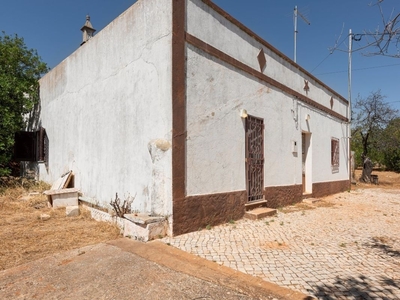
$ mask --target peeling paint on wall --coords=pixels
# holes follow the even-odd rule
[[[165,175],[165,168],[170,162],[169,158],[170,156],[171,143],[167,140],[163,139],[157,139],[151,140],[148,144],[148,150],[151,157],[152,163],[152,170],[151,183],[148,189],[148,193],[149,201],[146,206],[146,211],[150,213],[158,215],[166,210],[163,209],[166,203],[166,199],[170,199],[168,194],[169,188],[166,186],[169,182]]]

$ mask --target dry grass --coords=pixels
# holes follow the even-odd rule
[[[375,170],[371,173],[378,176],[379,185],[376,185],[368,183],[363,183],[359,181],[360,176],[361,178],[362,170],[358,168],[355,172],[355,176],[356,178],[357,184],[352,187],[353,189],[357,189],[361,188],[365,189],[372,188],[395,189],[400,189],[400,173],[389,172],[387,171],[381,171]]]
[[[65,212],[65,208],[56,209],[48,208],[46,197],[40,193],[49,187],[42,183],[37,184],[27,183],[23,184],[11,184],[11,187],[2,187],[0,190],[0,270],[5,269],[47,256],[64,250],[68,250],[113,239],[119,237],[119,229],[111,224],[102,222],[98,222],[90,218],[90,213],[81,209],[81,215],[77,217],[66,217]],[[40,218],[41,213],[50,215],[50,219],[45,221]],[[32,192],[39,193],[33,195]],[[31,196],[27,195],[31,192]]]
[[[9,268],[65,250],[73,249],[117,238],[120,236],[119,229],[108,223],[94,221],[88,212],[81,210],[80,217],[65,217],[65,209],[52,209],[47,207],[47,199],[40,193],[50,187],[46,184],[20,179],[6,180],[0,177],[0,270]],[[373,174],[379,175],[379,185],[367,184],[357,182],[353,189],[369,188],[400,189],[400,174],[374,170]],[[282,208],[282,212],[286,213],[298,211],[304,211],[318,207],[329,207],[335,205],[328,201],[321,201],[311,205],[302,203]],[[46,222],[40,219],[40,214],[47,214],[51,216]],[[288,245],[271,244],[266,247],[280,247]],[[360,178],[361,170],[356,170],[356,178]],[[27,197],[29,193],[37,192],[37,195]]]

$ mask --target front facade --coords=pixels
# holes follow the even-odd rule
[[[204,0],[140,0],[41,79],[41,124],[46,130],[49,141],[49,160],[47,166],[40,165],[40,180],[53,181],[66,171],[71,170],[75,173],[75,184],[93,204],[106,207],[115,194],[135,196],[131,210],[165,216],[170,222],[170,234],[179,234],[242,217],[247,204],[266,199],[266,205],[273,208],[301,201],[304,196],[317,197],[349,189],[348,102],[342,97],[271,46],[210,1]]]

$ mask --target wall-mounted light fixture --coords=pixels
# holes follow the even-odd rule
[[[243,109],[241,109],[240,112],[240,117],[244,119],[248,117],[247,110]]]
[[[297,141],[293,140],[291,142],[291,147],[292,153],[296,153],[298,152]]]
[[[307,121],[309,121],[311,119],[310,114],[306,114],[305,119]]]

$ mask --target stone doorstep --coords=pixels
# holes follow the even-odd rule
[[[303,203],[312,204],[316,203],[321,201],[321,199],[311,198],[307,198],[302,200]]]
[[[245,204],[245,210],[248,211],[258,208],[263,207],[265,207],[267,203],[267,200],[263,199],[261,200],[259,200],[251,201]]]
[[[155,217],[150,215],[141,213],[136,213],[138,214],[124,214],[124,218],[125,218],[128,220],[137,224],[146,225],[152,223],[160,222],[166,219],[163,217],[158,217],[160,216]]]
[[[277,211],[276,209],[267,208],[265,207],[260,207],[246,212],[244,216],[245,218],[253,220],[256,220],[264,218],[268,216],[272,216],[276,215]]]

